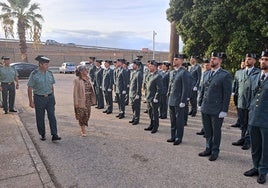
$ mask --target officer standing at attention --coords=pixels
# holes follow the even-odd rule
[[[28,82],[28,93],[29,105],[31,108],[35,108],[36,120],[38,131],[41,136],[42,141],[46,140],[45,117],[45,109],[47,112],[48,119],[49,121],[50,129],[52,137],[52,141],[61,140],[57,133],[57,123],[55,115],[55,104],[54,89],[53,84],[55,84],[54,77],[51,71],[48,71],[48,64],[50,59],[44,56],[40,55],[35,58],[39,63],[39,68],[33,71],[30,75]]]
[[[129,103],[129,92],[130,80],[131,70],[127,67],[129,66],[129,62],[127,61],[125,61],[122,66],[125,70],[126,74],[127,89],[126,92],[125,105],[128,105]]]
[[[161,68],[160,75],[162,76],[163,86],[161,97],[161,101],[159,109],[160,111],[160,119],[165,119],[167,118],[168,102],[167,94],[168,90],[169,82],[169,71],[170,63],[168,62],[163,62],[162,66],[161,64]]]
[[[209,74],[204,75],[204,81],[201,88],[199,99],[199,105],[201,105],[202,122],[204,127],[206,138],[206,149],[198,155],[202,157],[205,156],[210,156],[208,161],[215,161],[218,157],[220,151],[221,133],[221,129],[224,118],[227,114],[229,106],[230,98],[232,90],[232,78],[231,74],[227,71],[221,68],[222,61],[226,56],[224,53],[212,52],[210,62],[211,66],[211,70]]]
[[[102,113],[111,114],[113,110],[113,101],[112,97],[113,83],[114,79],[113,78],[113,71],[110,67],[110,66],[112,63],[113,62],[109,60],[105,60],[104,67],[105,65],[105,70],[103,71],[103,75],[102,88],[104,95],[106,103],[106,110],[102,111],[104,112]]]
[[[143,77],[142,76],[142,72],[138,70],[141,65],[141,62],[138,60],[134,60],[133,63],[133,70],[131,74],[130,81],[129,96],[130,100],[129,98],[132,108],[133,116],[131,121],[128,122],[133,124],[131,125],[135,125],[139,123],[140,115],[141,102],[142,94],[141,90],[142,86],[142,81]]]
[[[149,80],[147,84],[147,94],[146,98],[148,106],[148,111],[150,119],[150,125],[146,128],[143,130],[147,131],[151,131],[152,134],[156,133],[158,130],[159,124],[159,120],[158,103],[160,99],[160,95],[162,91],[161,91],[163,86],[162,85],[162,78],[158,73],[157,68],[158,70],[158,64],[155,60],[151,60],[150,63],[149,67],[150,73]]]
[[[15,68],[11,67],[10,66],[10,58],[8,57],[3,56],[2,58],[3,62],[3,66],[1,67],[0,68],[0,83],[1,81],[0,91],[2,91],[2,100],[3,105],[4,113],[7,114],[9,109],[9,112],[18,112],[14,109],[15,95],[16,91],[15,90],[19,88],[18,77],[18,73]],[[16,86],[15,84],[16,81]]]
[[[195,117],[197,112],[197,101],[198,91],[200,83],[202,73],[201,68],[201,67],[198,63],[197,65],[197,60],[198,56],[191,56],[190,61],[191,67],[190,65],[190,70],[189,70],[192,77],[192,88],[190,100],[191,108],[190,112],[187,114],[190,115],[193,117]]]
[[[104,107],[104,100],[102,88],[103,74],[103,68],[101,66],[102,60],[96,60],[95,65],[96,69],[94,73],[94,82],[95,90],[97,101],[97,106],[95,108],[99,109],[103,109]]]
[[[260,69],[254,67],[255,64],[257,59],[256,54],[252,53],[247,53],[246,56],[245,62],[246,68],[243,70],[238,79],[238,97],[237,106],[239,110],[239,114],[238,114],[241,121],[241,136],[239,140],[231,144],[237,146],[242,146],[241,149],[246,150],[250,149],[250,140],[248,124],[248,118],[250,103],[253,97],[253,93],[254,91],[252,87],[255,83],[257,83],[259,78],[258,75],[260,71]]]
[[[4,107],[3,106],[2,99],[2,92],[0,90],[0,108]],[[0,70],[3,65],[2,61],[0,61]]]
[[[258,176],[257,181],[260,184],[264,184],[266,181],[266,176],[268,172],[268,123],[267,125],[268,119],[268,102],[267,98],[268,94],[268,51],[263,51],[261,56],[260,63],[261,72],[258,77],[259,81],[255,82],[255,91],[253,99],[250,104],[249,119],[248,123],[250,127],[250,131],[251,145],[252,146],[251,151],[253,163],[253,168],[245,172],[244,175],[250,177],[254,176]]]
[[[185,111],[184,113],[186,103],[188,98],[190,97],[189,94],[191,88],[190,79],[191,75],[190,74],[182,65],[184,57],[184,55],[182,54],[176,54],[174,57],[173,61],[173,65],[174,69],[170,73],[170,82],[167,94],[168,96],[169,101],[168,102],[170,115],[171,127],[171,138],[166,141],[169,142],[173,142],[173,145],[179,145],[182,141],[184,130],[184,119]]]
[[[123,69],[122,65],[125,61],[125,59],[118,59],[116,65],[117,69],[116,76],[116,84],[115,82],[116,87],[115,91],[118,101],[119,110],[119,114],[115,117],[119,117],[117,118],[121,119],[125,117],[125,99],[127,87],[127,76],[126,71],[127,70]]]

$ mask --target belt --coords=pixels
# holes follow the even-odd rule
[[[14,84],[14,82],[1,82],[1,85],[10,85]]]
[[[34,94],[34,95],[40,97],[47,97],[52,95],[52,93],[43,95]]]

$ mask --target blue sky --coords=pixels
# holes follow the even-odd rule
[[[72,43],[84,45],[111,47],[131,49],[137,49],[146,48],[153,49],[153,30],[158,34],[155,37],[155,50],[160,51],[169,51],[170,24],[166,19],[166,10],[169,6],[169,0],[137,0],[133,1],[125,0],[46,0],[32,0],[32,1],[40,4],[42,14],[44,18],[41,40],[45,42],[48,38],[63,43]]]

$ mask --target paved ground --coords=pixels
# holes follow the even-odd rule
[[[21,88],[18,92],[16,103],[20,111],[19,115],[22,125],[19,120],[14,123],[20,126],[25,127],[33,143],[41,158],[40,163],[43,162],[56,188],[57,187],[177,187],[266,187],[256,184],[256,178],[248,178],[243,176],[243,172],[252,167],[250,151],[244,151],[237,147],[232,146],[231,143],[239,138],[240,130],[229,127],[236,120],[229,117],[225,119],[222,138],[221,152],[217,161],[211,162],[206,158],[200,158],[197,154],[205,149],[205,139],[195,134],[201,127],[200,113],[194,118],[190,117],[188,124],[185,128],[185,132],[182,144],[178,147],[166,142],[170,134],[170,126],[169,119],[160,120],[159,132],[153,135],[143,130],[149,123],[147,114],[142,113],[140,125],[133,126],[128,123],[131,117],[130,106],[127,107],[126,118],[121,120],[115,118],[117,107],[112,115],[105,115],[100,110],[92,109],[92,115],[88,129],[88,137],[83,138],[79,136],[79,128],[74,117],[72,102],[72,81],[75,75],[55,75],[57,83],[56,88],[56,110],[59,133],[63,140],[57,143],[52,143],[49,136],[49,129],[47,125],[47,140],[43,142],[39,140],[39,136],[36,129],[34,111],[28,107],[28,101],[26,95],[26,81],[20,81]],[[1,133],[1,164],[5,166],[10,166],[11,171],[15,172],[17,168],[25,171],[26,176],[32,172],[36,176],[42,177],[35,162],[28,159],[33,158],[29,153],[28,144],[24,139],[19,128],[15,128],[10,134]],[[29,163],[24,162],[20,165],[12,165],[12,161],[5,159],[3,164],[2,153],[7,153],[8,149],[16,154],[21,153],[27,159]],[[13,133],[21,146],[9,148],[2,148],[2,143],[10,144],[14,142],[2,142],[10,138]],[[5,178],[5,168],[1,166],[0,187],[17,187],[9,183],[1,184],[12,178]],[[17,115],[0,115],[1,127],[2,127],[3,118],[16,119]],[[30,185],[24,187],[40,187],[31,185],[31,180],[22,185]],[[50,182],[39,179],[39,183]],[[141,108],[145,109],[144,103]]]

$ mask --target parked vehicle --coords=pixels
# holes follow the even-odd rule
[[[24,78],[28,78],[33,70],[37,69],[38,67],[37,65],[28,63],[26,62],[13,62],[15,63],[11,63],[10,66],[15,68],[17,71],[19,75],[19,77],[18,75],[19,79]]]
[[[74,73],[76,69],[76,64],[72,62],[66,62],[62,63],[61,67],[59,67],[59,72],[62,73],[66,74],[67,73]]]

